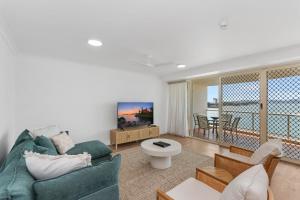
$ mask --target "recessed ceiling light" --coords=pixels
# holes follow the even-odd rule
[[[180,68],[185,68],[186,66],[187,65],[179,64],[181,65],[177,65],[177,68],[182,69]]]
[[[103,43],[99,40],[94,39],[90,39],[89,41],[88,39],[88,44],[95,47],[99,47],[103,45]]]
[[[229,25],[228,22],[229,21],[225,18],[223,19],[219,22],[219,26],[221,30],[227,30]]]

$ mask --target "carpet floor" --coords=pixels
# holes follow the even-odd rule
[[[120,190],[121,200],[156,200],[156,189],[160,189],[164,191],[168,191],[169,190],[183,181],[190,177],[195,177],[196,169],[197,167],[208,166],[213,166],[213,159],[207,156],[195,153],[189,151],[183,147],[182,153],[176,156],[172,157],[172,166],[169,168],[164,170],[160,170],[152,168],[149,162],[149,157],[142,152],[140,147],[135,147],[119,152],[122,156],[122,162],[120,172]]]

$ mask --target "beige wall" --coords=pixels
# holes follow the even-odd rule
[[[204,115],[206,115],[207,103],[207,87],[211,85],[217,85],[218,83],[218,79],[217,77],[215,78],[202,79],[192,80],[190,82],[190,88],[191,86],[190,95],[190,101],[187,101],[191,104],[189,105],[190,109],[190,119],[191,117],[190,123],[190,127],[192,127],[192,122],[193,122],[192,118],[192,114],[194,113],[198,113]]]

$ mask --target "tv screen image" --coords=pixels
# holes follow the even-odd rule
[[[117,107],[118,121],[118,128],[122,129],[127,127],[131,127],[149,125],[153,124],[153,115],[154,111],[153,106],[153,102],[119,102]]]

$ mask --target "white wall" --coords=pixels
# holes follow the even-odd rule
[[[7,36],[6,32],[0,21],[0,163],[4,158],[7,153],[11,147],[14,139],[15,139],[14,130],[14,119],[13,115],[14,111],[13,104],[14,91],[13,80],[14,64],[16,53],[11,43],[11,42]]]
[[[56,124],[63,128],[71,131],[71,135],[77,143],[78,142],[94,139],[98,139],[108,144],[109,142],[109,130],[117,127],[116,114],[116,103],[119,101],[154,101],[155,124],[160,125],[162,134],[166,131],[167,96],[166,95],[167,85],[155,76],[151,75],[106,68],[97,66],[84,65],[67,61],[58,60],[28,56],[21,56],[18,61],[16,72],[16,130],[20,131],[26,128],[33,128]]]

